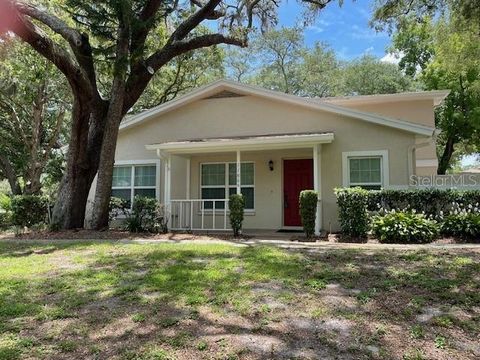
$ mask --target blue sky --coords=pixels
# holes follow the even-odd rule
[[[380,58],[386,55],[386,49],[390,44],[390,39],[387,33],[378,33],[369,27],[368,23],[372,12],[372,0],[345,0],[341,8],[337,2],[330,4],[319,14],[314,24],[306,28],[304,33],[306,45],[311,45],[317,41],[327,42],[335,51],[340,58],[346,60],[360,56],[366,53],[370,53]],[[280,26],[285,26],[290,27],[302,22],[302,10],[300,5],[294,0],[288,0],[280,5],[279,10],[279,14]]]

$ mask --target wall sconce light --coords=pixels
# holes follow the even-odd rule
[[[273,160],[270,160],[268,163],[268,164],[270,171],[273,171],[274,169],[274,164]]]

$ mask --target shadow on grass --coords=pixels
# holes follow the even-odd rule
[[[11,266],[0,270],[0,359],[19,358],[26,354],[35,357],[65,357],[76,358],[94,356],[105,358],[116,356],[127,359],[155,358],[153,354],[171,356],[179,352],[183,358],[198,358],[204,351],[214,356],[262,358],[323,357],[357,358],[370,355],[364,346],[373,340],[368,337],[363,345],[357,340],[372,332],[362,327],[367,320],[387,319],[387,325],[407,322],[426,305],[461,305],[467,309],[480,301],[478,297],[480,289],[476,276],[480,271],[477,254],[432,256],[429,252],[406,252],[402,255],[391,252],[374,252],[368,255],[358,250],[336,251],[321,254],[287,251],[271,247],[236,247],[225,245],[168,244],[148,245],[79,242],[50,245],[34,244],[0,244],[0,264]],[[323,288],[328,284],[338,284],[347,289],[354,289],[360,308],[357,313],[331,313],[327,316],[351,319],[354,315],[361,319],[348,334],[346,344],[340,344],[334,338],[341,335],[323,331],[321,321],[308,318],[299,325],[298,312],[307,312],[307,300],[321,302]],[[287,293],[286,308],[273,311],[263,306],[256,290],[260,283],[268,296],[278,299]],[[412,297],[423,300],[413,311],[410,305]],[[199,340],[207,342],[207,349],[200,350]],[[380,338],[375,344],[391,350]],[[473,337],[479,328],[469,328]],[[58,268],[59,261],[68,268]],[[399,300],[395,303],[389,302],[394,297]]]

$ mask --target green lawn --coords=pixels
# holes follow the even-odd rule
[[[338,250],[298,251],[260,246],[251,247],[216,244],[123,244],[110,242],[38,243],[24,241],[23,243],[0,242],[0,359],[40,358],[47,359],[203,359],[323,358],[352,359],[374,358],[395,359],[473,359],[480,357],[480,250],[432,250],[412,251],[390,250]]]

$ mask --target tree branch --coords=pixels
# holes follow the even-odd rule
[[[7,179],[8,181],[13,195],[20,195],[22,191],[21,190],[15,170],[8,158],[5,154],[0,154],[0,168]]]
[[[14,3],[17,10],[21,13],[26,15],[39,21],[47,26],[56,33],[62,36],[70,44],[74,47],[80,47],[82,44],[82,39],[81,35],[77,30],[70,27],[62,20],[56,16],[52,15],[40,10],[34,6],[26,3],[20,2],[15,1]]]
[[[85,77],[80,67],[75,62],[67,51],[57,43],[48,38],[44,32],[30,21],[24,15],[19,12],[14,3],[10,1],[0,1],[0,13],[4,14],[8,14],[8,20],[6,17],[2,25],[6,28],[5,30],[13,32],[21,38],[40,54],[55,65],[66,77],[72,87],[88,94],[92,94],[92,87],[90,83]]]
[[[172,43],[176,41],[182,40],[195,28],[204,20],[208,18],[215,10],[215,9],[222,0],[209,0],[206,4],[180,24],[177,28],[172,34],[167,42],[167,45]]]
[[[144,90],[155,73],[157,71],[175,57],[192,50],[219,44],[227,44],[246,47],[246,40],[228,36],[218,34],[208,34],[199,36],[188,40],[178,41],[164,47],[153,54],[143,64],[137,64],[136,68],[132,69],[132,76],[129,77],[127,84],[127,96],[125,100],[125,105],[124,112],[128,111],[136,102]]]
[[[19,13],[26,15],[42,23],[61,36],[68,42],[74,53],[76,59],[81,68],[85,72],[86,76],[91,83],[92,90],[96,91],[92,95],[99,97],[96,81],[96,75],[93,60],[92,48],[87,34],[83,34],[71,27],[67,25],[64,21],[57,17],[40,10],[32,5],[20,2],[14,2],[15,6]]]
[[[225,16],[225,11],[219,10],[214,10],[209,14],[207,15],[206,19],[209,20],[217,20],[222,17]],[[200,8],[202,8],[205,4],[198,0],[190,0],[191,3],[196,6]],[[261,0],[256,0],[259,1]]]
[[[163,0],[149,0],[144,7],[138,16],[139,23],[136,28],[132,29],[131,52],[136,53],[143,48],[148,34],[150,31],[154,22],[153,19],[163,3]]]

